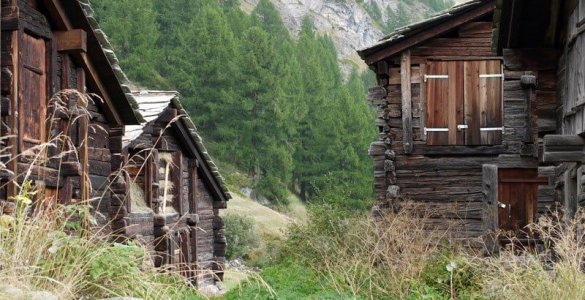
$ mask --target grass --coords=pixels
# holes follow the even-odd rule
[[[113,297],[139,297],[145,299],[196,299],[201,298],[186,278],[171,268],[154,268],[148,250],[132,242],[116,243],[109,234],[109,224],[98,228],[90,203],[102,201],[101,197],[88,199],[93,186],[86,176],[81,182],[87,184],[87,193],[82,189],[81,201],[68,205],[57,204],[49,194],[42,181],[32,182],[33,168],[46,165],[50,161],[60,162],[73,160],[78,163],[91,132],[105,130],[91,123],[81,145],[76,145],[65,132],[77,122],[88,121],[90,114],[87,110],[87,104],[99,98],[72,90],[63,90],[50,99],[47,122],[50,126],[47,131],[53,133],[63,128],[63,132],[57,133],[46,142],[27,150],[11,160],[24,158],[31,162],[29,169],[16,176],[21,178],[20,183],[10,182],[18,187],[18,193],[2,206],[3,214],[0,218],[0,299],[15,297],[13,288],[20,290],[27,299],[31,292],[46,292],[60,299],[89,299]],[[76,107],[70,107],[71,97],[76,99]],[[67,122],[62,122],[63,116],[67,116]]]
[[[292,218],[282,213],[280,213],[268,207],[262,205],[251,199],[235,193],[231,193],[232,197],[230,201],[227,209],[220,211],[220,216],[224,216],[230,214],[245,216],[252,218],[257,226],[260,235],[282,238],[287,227],[293,220]]]

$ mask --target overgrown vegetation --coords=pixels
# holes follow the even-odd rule
[[[179,297],[197,298],[196,292],[190,288],[183,277],[172,272],[162,273],[151,265],[149,256],[146,250],[132,243],[120,244],[109,241],[109,237],[92,231],[80,230],[72,232],[71,227],[80,228],[85,216],[69,213],[76,210],[69,206],[60,206],[53,210],[43,210],[37,203],[33,212],[32,195],[40,190],[33,191],[29,182],[25,183],[19,194],[13,198],[17,208],[14,216],[4,215],[0,217],[1,232],[0,237],[0,279],[3,288],[0,288],[0,298],[11,296],[2,293],[9,286],[15,286],[25,291],[47,291],[62,299],[100,298],[130,296],[148,299],[157,299]]]
[[[542,239],[543,246],[536,248],[509,247],[502,249],[497,256],[485,257],[479,249],[466,248],[461,245],[448,243],[446,239],[448,232],[428,231],[427,220],[420,207],[407,205],[398,213],[389,213],[383,219],[373,220],[367,215],[346,210],[326,202],[311,208],[311,218],[307,224],[293,225],[277,259],[260,274],[272,290],[267,290],[253,280],[228,293],[227,299],[245,298],[274,299],[288,298],[333,299],[345,298],[364,299],[585,299],[585,276],[582,267],[585,256],[585,210],[569,221],[560,219],[560,214],[541,218],[537,224],[530,225],[530,231]]]

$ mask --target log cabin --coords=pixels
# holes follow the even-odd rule
[[[553,178],[558,171],[543,154],[542,146],[546,136],[564,130],[557,120],[559,109],[557,103],[563,96],[556,63],[556,51],[544,43],[539,52],[525,49],[523,44],[506,44],[510,32],[521,41],[531,41],[529,36],[540,34],[548,43],[556,43],[558,33],[553,20],[543,19],[543,15],[560,1],[510,1],[474,0],[456,6],[429,19],[399,29],[372,46],[357,52],[376,75],[377,86],[369,89],[368,101],[377,108],[379,139],[371,144],[369,152],[374,162],[374,189],[381,208],[395,209],[403,198],[421,204],[430,214],[429,227],[449,231],[451,240],[464,241],[493,252],[499,243],[490,233],[500,231],[513,232],[521,240],[527,236],[524,227],[540,216],[556,209],[560,203],[555,192],[556,183]],[[515,8],[517,22],[502,23],[502,19],[510,19],[509,3],[525,2],[525,8]],[[523,9],[540,6],[540,14],[532,14]]]
[[[121,68],[111,45],[96,20],[88,0],[1,0],[0,145],[0,205],[2,213],[13,214],[14,204],[8,199],[18,193],[23,181],[31,182],[37,192],[35,201],[45,206],[76,204],[89,204],[97,221],[96,227],[122,240],[134,239],[150,247],[155,255],[155,265],[178,265],[195,284],[209,284],[221,278],[226,245],[222,222],[217,209],[225,208],[230,196],[216,167],[211,160],[195,128],[173,93],[160,95],[165,103],[156,103],[153,112],[147,99],[139,105],[136,99],[146,97],[131,93],[131,84]],[[136,169],[140,151],[146,149],[142,142],[158,133],[161,140],[148,140],[153,149],[145,161],[146,169]]]
[[[176,92],[142,91],[135,94],[140,111],[146,121],[140,125],[127,125],[123,140],[125,153],[128,162],[125,194],[118,195],[127,200],[118,213],[124,214],[123,227],[117,228],[117,232],[140,241],[143,245],[149,245],[156,252],[155,265],[179,264],[189,278],[199,286],[213,284],[215,280],[222,279],[225,259],[226,243],[223,223],[219,214],[219,209],[226,208],[226,203],[231,197],[222,177],[208,153],[188,114],[183,108]]]

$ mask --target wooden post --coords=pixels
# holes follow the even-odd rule
[[[483,194],[484,208],[483,218],[485,235],[484,233],[484,243],[487,251],[490,255],[498,252],[497,232],[498,226],[498,202],[499,198],[498,191],[498,167],[495,165],[483,165],[482,194]]]
[[[411,63],[410,50],[407,50],[402,53],[401,60],[401,85],[402,103],[403,137],[403,147],[406,154],[411,154],[413,149],[412,122],[412,109],[411,86]]]
[[[426,125],[427,107],[426,92],[427,94],[426,88],[426,84],[424,80],[426,73],[426,64],[422,63],[421,65],[420,63],[420,100],[421,106],[420,108],[421,112],[420,114],[421,128],[424,128]],[[426,132],[425,130],[421,130],[422,134],[422,138],[426,141]]]
[[[538,118],[537,109],[536,88],[537,84],[537,78],[532,73],[521,75],[521,84],[522,88],[526,90],[528,103],[528,136],[525,141],[529,143],[537,144],[538,140],[538,126],[537,122]],[[534,153],[534,157],[538,157],[538,147],[534,147],[535,149]]]
[[[578,190],[577,183],[577,176],[575,166],[565,171],[563,175],[564,179],[564,209],[567,215],[567,221],[573,218],[576,212],[577,208],[577,194]]]

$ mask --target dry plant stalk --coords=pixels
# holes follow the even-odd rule
[[[39,171],[39,167],[56,166],[58,175],[57,180],[61,177],[61,165],[65,162],[75,162],[87,165],[84,150],[88,145],[92,133],[106,130],[90,122],[91,114],[87,109],[89,103],[102,100],[97,95],[80,93],[76,90],[63,90],[54,95],[49,102],[46,123],[49,136],[44,143],[36,145],[0,164],[0,173],[12,175],[12,179],[8,184],[15,184],[19,191],[13,200],[12,215],[0,215],[0,286],[11,285],[32,291],[50,291],[61,299],[77,299],[87,296],[86,292],[91,291],[116,296],[135,296],[133,292],[140,291],[140,297],[147,299],[155,299],[168,298],[191,286],[187,279],[180,274],[181,267],[171,266],[164,270],[169,280],[160,280],[161,269],[156,269],[149,263],[152,259],[145,247],[140,247],[143,251],[141,272],[104,286],[91,281],[87,275],[97,258],[109,254],[113,245],[108,235],[110,222],[99,226],[94,222],[92,228],[77,238],[67,225],[71,221],[89,224],[98,211],[90,211],[90,207],[98,207],[113,181],[96,189],[105,191],[101,195],[92,199],[85,197],[73,205],[84,209],[84,219],[80,220],[66,211],[67,205],[58,203],[59,195],[53,195],[52,199],[46,197],[42,177],[47,175]],[[69,135],[70,128],[79,122],[86,124],[86,131],[80,145],[76,145]],[[24,172],[16,174],[6,168],[8,164],[21,160],[26,161],[29,166]],[[89,179],[88,173],[84,171],[82,185],[88,188],[81,194],[87,196],[94,190]],[[125,176],[128,165],[125,165],[111,177],[117,178]],[[75,239],[75,247],[64,243],[70,237]],[[148,149],[147,156],[152,156],[152,149]],[[57,248],[63,249],[64,253],[57,252]],[[167,127],[180,118],[176,117]],[[2,152],[11,151],[3,147]],[[194,271],[201,275],[205,271]],[[10,138],[5,136],[2,140]]]
[[[500,256],[484,259],[480,263],[485,271],[485,293],[488,297],[498,299],[585,299],[585,273],[583,273],[585,254],[585,210],[581,209],[571,220],[564,220],[560,212],[540,218],[537,223],[529,225],[530,230],[538,236],[544,244],[543,249],[526,248],[522,249],[506,249],[500,252]]]
[[[440,244],[446,232],[429,229],[425,221],[430,214],[425,213],[424,208],[418,205],[406,203],[402,209],[396,213],[386,214],[382,220],[374,220],[361,217],[348,220],[351,224],[347,233],[341,238],[324,241],[327,245],[318,244],[314,246],[316,251],[321,254],[322,265],[314,266],[317,272],[329,279],[329,283],[339,294],[345,294],[349,291],[354,296],[368,295],[368,298],[374,299],[379,297],[404,298],[409,294],[412,283],[420,279],[428,260],[438,253]]]

